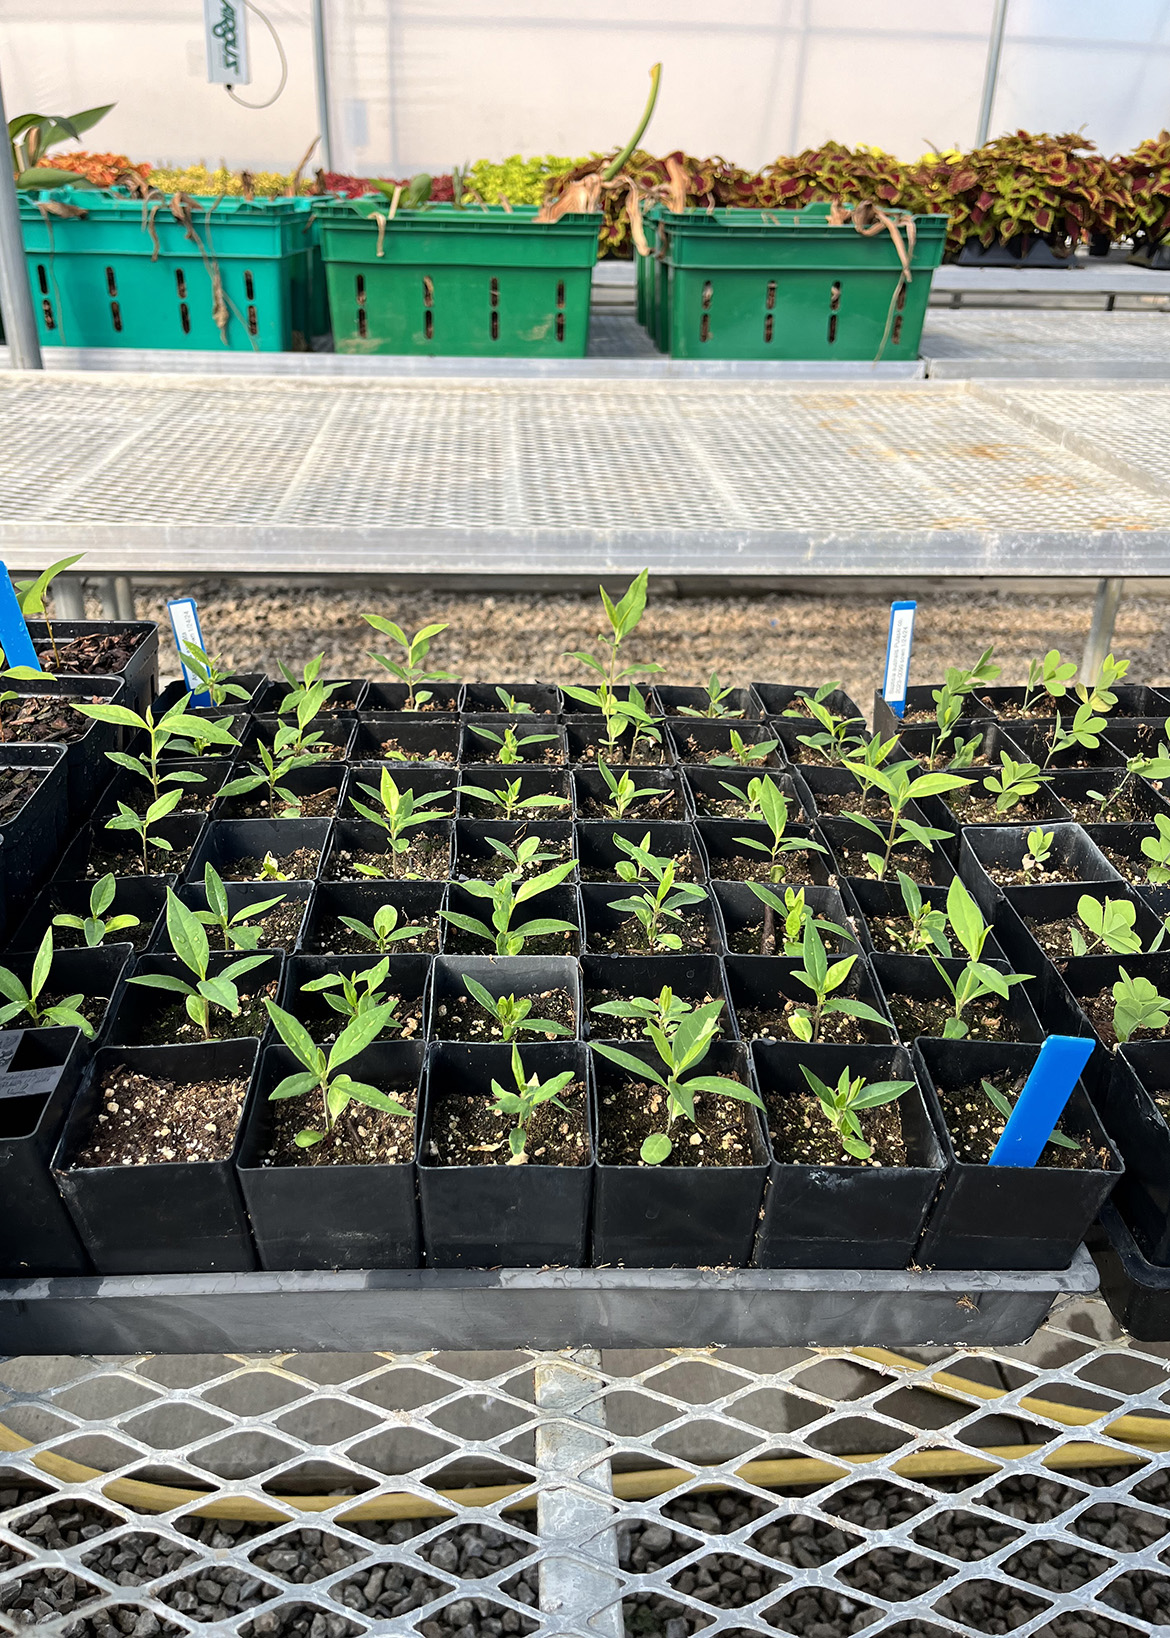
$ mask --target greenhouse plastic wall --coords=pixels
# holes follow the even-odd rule
[[[439,171],[470,159],[545,152],[576,155],[624,141],[637,115],[650,63],[665,62],[664,88],[649,141],[658,153],[680,148],[755,164],[827,139],[874,144],[909,158],[931,143],[965,145],[974,141],[993,8],[991,1],[837,0],[645,0],[582,6],[571,0],[519,0],[504,11],[459,0],[324,0],[335,168],[368,175]],[[291,170],[318,129],[308,0],[263,0],[289,58],[289,86],[273,107],[259,114],[239,107],[206,80],[200,0],[119,0],[101,8],[89,0],[9,0],[0,19],[0,55],[9,107],[67,111],[117,101],[94,145],[147,159]],[[1170,52],[1170,12],[1157,0],[1102,7],[1097,0],[1011,0],[990,129],[1085,130],[1106,153],[1127,147],[1165,125],[1163,89]],[[254,79],[242,96],[260,103],[276,88],[279,64],[265,29],[254,16],[249,27]]]

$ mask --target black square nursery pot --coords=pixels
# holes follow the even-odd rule
[[[496,764],[468,764],[458,771],[457,818],[462,819],[507,820],[504,811],[497,803],[472,795],[472,788],[485,790],[490,793],[506,790],[519,782],[518,800],[525,801],[535,796],[555,798],[562,806],[546,806],[516,811],[511,822],[528,818],[566,821],[574,817],[570,776],[565,769],[526,766],[509,768]]]
[[[363,707],[370,686],[365,680],[327,677],[319,680],[331,691],[324,700],[320,714],[324,716],[353,714]],[[284,700],[294,691],[283,677],[269,680],[254,697],[252,708],[258,714],[283,716],[286,721],[295,723],[296,716],[295,707],[282,713],[280,708]]]
[[[87,811],[110,778],[112,768],[105,753],[121,749],[125,730],[119,725],[89,719],[70,711],[70,729],[75,722],[81,731],[65,741],[50,734],[21,733],[6,723],[2,743],[13,747],[64,743],[68,809],[75,822],[88,815]],[[18,701],[38,695],[70,703],[125,704],[124,683],[120,677],[54,678],[47,675],[42,679],[6,679],[5,688],[20,697]]]
[[[880,691],[875,691],[873,709],[873,731],[885,737],[918,727],[930,729],[935,726],[937,703],[933,695],[940,691],[941,684],[909,685],[907,691],[903,716],[897,716]],[[961,719],[955,731],[966,739],[972,731],[986,728],[993,718],[993,713],[978,692],[972,692],[964,699]]]
[[[900,1269],[910,1261],[947,1160],[905,1047],[866,1045],[833,1046],[756,1042],[752,1049],[761,1094],[768,1109],[770,1149],[769,1178],[753,1261],[759,1267]],[[772,1126],[781,1103],[803,1094],[812,1095],[802,1072],[802,1064],[833,1088],[843,1070],[868,1081],[907,1080],[913,1085],[891,1106],[900,1113],[907,1164],[871,1166],[850,1160],[844,1153],[838,1165],[816,1165],[780,1159]]]
[[[229,713],[246,715],[255,709],[255,703],[268,686],[269,680],[263,672],[234,673],[228,680],[246,691],[247,697],[243,699],[231,697],[221,704],[200,706],[189,703],[185,715],[210,716],[213,720]],[[153,700],[152,707],[156,721],[189,692],[184,679],[180,677],[170,682]]]
[[[466,764],[488,764],[503,769],[520,766],[563,766],[569,759],[564,730],[552,721],[539,719],[534,715],[511,715],[501,712],[468,714],[462,720],[461,761]],[[510,728],[519,742],[535,739],[535,743],[519,743],[517,749],[519,763],[502,763],[499,755],[501,747],[491,735],[502,741]]]
[[[174,885],[176,877],[124,877],[115,879],[115,898],[104,914],[105,918],[123,914],[136,915],[140,926],[116,933],[108,942],[128,943],[137,951],[146,950],[165,910],[166,888]],[[42,889],[10,940],[12,950],[36,950],[46,930],[58,914],[74,914],[84,919],[90,915],[91,880],[59,880]],[[54,945],[56,950],[85,946],[81,931],[54,927]]]
[[[1113,1000],[1109,994],[1124,968],[1131,978],[1147,978],[1163,996],[1170,993],[1170,952],[1163,951],[1155,954],[1122,956],[1106,954],[1073,958],[1064,965],[1060,987],[1053,986],[1046,1015],[1050,1030],[1073,1035],[1095,1035],[1099,1044],[1084,1073],[1085,1083],[1094,1094],[1104,1088],[1109,1076],[1109,1057],[1118,1047],[1112,1029]],[[1105,1015],[1092,1016],[1087,1003],[1106,992]],[[1170,1030],[1159,1036],[1144,1035],[1137,1038],[1161,1045],[1164,1052],[1170,1044]]]
[[[722,922],[725,947],[729,954],[741,957],[784,956],[783,939],[783,919],[773,912],[773,948],[765,948],[765,919],[769,909],[747,883],[716,881],[712,889]],[[821,934],[827,950],[839,954],[851,953],[860,948],[854,938],[842,896],[834,887],[819,885],[797,887],[796,891],[803,893],[806,906],[811,914],[844,930],[845,937],[822,929]],[[786,888],[782,882],[769,888],[783,904]]]
[[[435,1143],[436,1123],[447,1099],[490,1100],[492,1078],[511,1089],[511,1047],[442,1041],[428,1047],[418,1171],[424,1245],[428,1267],[503,1267],[582,1266],[586,1260],[590,1196],[593,1182],[594,1122],[585,1046],[563,1041],[520,1046],[525,1073],[545,1079],[570,1068],[575,1072],[575,1104],[584,1121],[587,1144],[585,1163],[579,1166],[541,1164],[531,1156],[525,1164],[442,1164]]]
[[[100,1102],[102,1078],[120,1068],[182,1085],[207,1079],[252,1079],[259,1045],[253,1038],[185,1046],[102,1048],[90,1062],[54,1156],[53,1171],[80,1236],[99,1274],[236,1273],[256,1269],[256,1259],[234,1168],[242,1128],[238,1124],[231,1152],[221,1160],[89,1167],[76,1164]]]
[[[948,1169],[914,1260],[923,1267],[945,1269],[1064,1269],[1122,1173],[1122,1165],[1079,1081],[1060,1120],[1062,1131],[1105,1159],[1108,1165],[1079,1168],[1041,1163],[1033,1167],[992,1166],[958,1160],[946,1127],[947,1092],[1029,1073],[1039,1051],[1038,1045],[1018,1043],[954,1042],[920,1037],[912,1053],[921,1084],[939,1099]]]
[[[664,955],[683,952],[662,949],[650,950],[644,946],[644,932],[632,911],[616,909],[616,904],[637,895],[646,884],[610,884],[592,882],[583,884],[580,890],[584,925],[585,948],[592,954],[619,956]],[[682,909],[682,921],[665,922],[663,927],[683,938],[683,951],[720,951],[723,946],[722,929],[710,888],[706,888],[707,898]],[[632,941],[628,946],[613,943],[628,926]],[[554,895],[546,894],[534,902],[539,904]]]
[[[417,924],[425,929],[416,939],[395,943],[387,953],[438,953],[443,927],[439,914],[446,902],[447,889],[444,884],[427,882],[385,882],[371,880],[350,882],[320,882],[313,895],[307,927],[303,930],[301,947],[305,953],[378,954],[375,945],[344,925],[341,918],[350,918],[372,928],[377,911],[384,905],[392,905],[398,913],[398,928]]]
[[[313,889],[311,882],[235,882],[224,884],[229,913],[232,917],[248,906],[263,903],[278,897],[283,901],[269,911],[244,925],[260,929],[261,937],[256,951],[279,950],[291,955],[300,948]],[[181,889],[179,895],[185,905],[197,912],[208,910],[208,902],[203,881],[190,883]],[[171,947],[164,915],[159,921],[149,945],[150,953],[170,953]],[[218,927],[207,926],[206,931],[213,952],[223,953],[223,939]],[[232,956],[255,953],[232,948]]]
[[[1111,1202],[1132,1231],[1142,1253],[1153,1263],[1170,1269],[1170,1127],[1165,1116],[1170,1109],[1170,1057],[1164,1043],[1147,1040],[1124,1044],[1113,1054],[1110,1077],[1099,1105],[1104,1123],[1124,1162],[1125,1171]]]
[[[666,986],[679,998],[693,1006],[719,1001],[725,1006],[718,1019],[723,1033],[733,1037],[734,1025],[725,987],[723,964],[716,955],[694,953],[641,957],[585,955],[581,963],[584,1016],[589,1040],[646,1040],[641,1023],[594,1012],[593,1008],[602,1002],[657,997]]]
[[[521,714],[529,720],[558,715],[563,709],[561,691],[557,686],[528,683],[502,683],[480,682],[465,684],[463,708],[469,713],[491,713],[504,711],[507,707],[496,690],[502,690],[507,699],[529,707],[529,711]]]
[[[455,768],[460,756],[460,726],[457,719],[416,714],[373,714],[365,712],[359,716],[348,753],[351,761],[386,763],[398,783],[402,784],[401,770],[419,766],[442,766]]]
[[[1022,860],[1028,849],[1029,826],[977,827],[964,832],[959,855],[959,873],[985,915],[993,915],[996,902],[1002,897],[1006,886],[1021,886]],[[1081,827],[1073,823],[1053,823],[1043,828],[1054,837],[1046,871],[1036,873],[1036,881],[1027,885],[1046,887],[1067,883],[1120,881],[1120,876]]]
[[[412,845],[406,853],[391,855],[387,832],[375,822],[355,818],[339,820],[333,827],[319,871],[321,880],[348,881],[447,881],[451,877],[453,821],[437,819],[412,828],[406,834]],[[385,873],[373,878],[354,866],[362,862]]]
[[[653,855],[676,860],[676,881],[703,884],[707,878],[706,862],[701,851],[694,846],[694,830],[686,823],[674,821],[615,822],[609,825],[595,824],[579,825],[576,830],[580,877],[583,882],[617,883],[621,881],[616,868],[619,863],[630,864],[630,856],[617,845],[615,838],[620,836],[637,846],[646,845]]]
[[[814,684],[801,685],[754,681],[751,686],[769,718],[781,717],[790,722],[795,722],[802,732],[806,729],[801,725],[807,722],[809,731],[817,731],[819,726],[808,712],[802,708],[800,696],[816,696],[820,685]],[[864,729],[865,713],[844,690],[838,688],[831,691],[821,702],[831,713],[854,723],[858,733]],[[795,711],[797,715],[789,716],[789,711]]]
[[[565,719],[565,751],[567,761],[577,767],[596,767],[603,761],[611,767],[628,766],[642,770],[672,766],[677,759],[668,731],[662,726],[655,727],[656,739],[645,733],[640,733],[635,746],[631,732],[622,733],[613,749],[609,747],[610,735],[601,718],[596,715],[583,716],[571,715]],[[469,746],[464,754],[471,756]]]
[[[786,1001],[812,1009],[815,1005],[813,993],[796,975],[801,963],[791,959],[756,955],[728,955],[723,962],[736,1033],[744,1042],[796,1040],[784,1009]],[[883,1017],[887,1016],[887,1006],[864,961],[858,958],[834,997],[862,1001]],[[846,1017],[843,1026],[846,1036],[836,1044],[868,1043],[896,1046],[897,1038],[892,1022],[882,1026],[870,1020]],[[841,1015],[827,1015],[821,1034],[825,1036]],[[840,957],[830,954],[830,962]]]
[[[1094,824],[1083,826],[1087,836],[1112,869],[1142,897],[1158,908],[1165,887],[1149,882],[1149,868],[1152,862],[1142,850],[1142,843],[1148,839],[1157,839],[1159,834],[1155,823]]]
[[[648,820],[687,820],[691,816],[686,786],[680,770],[666,767],[628,767],[614,765],[610,770],[619,781],[624,774],[629,774],[637,790],[652,793],[639,797],[631,803],[624,816],[626,821],[636,823]],[[609,811],[612,800],[602,772],[596,768],[576,768],[572,774],[575,816],[580,821],[614,823],[614,817]],[[471,770],[464,770],[464,780],[471,782]],[[460,812],[471,810],[464,805]]]
[[[883,858],[886,844],[863,826],[847,818],[823,818],[818,825],[819,835],[829,847],[838,873],[843,877],[871,880],[879,879],[870,868],[867,856],[872,852]],[[955,873],[954,863],[960,832],[956,826],[953,836],[934,841],[930,850],[918,843],[896,846],[891,853],[885,879],[896,883],[899,870],[906,873],[919,885],[948,885]],[[936,816],[911,801],[904,810],[904,816],[922,824],[931,825]],[[933,828],[950,829],[948,824],[939,824]],[[889,820],[884,830],[888,836]]]
[[[120,677],[126,688],[124,703],[140,714],[156,695],[158,675],[158,626],[152,621],[89,620],[31,619],[26,623],[44,671],[62,680],[73,678]],[[61,663],[54,659],[53,640]]]
[[[908,1006],[918,1003],[939,1002],[951,1010],[951,995],[942,975],[930,957],[878,953],[873,956],[871,965],[879,989],[901,1039],[908,1044],[920,1034],[942,1036],[942,1029],[917,1031],[904,1015]],[[993,995],[983,999],[994,1004],[995,1018],[1000,1027],[993,1039],[1026,1042],[1043,1040],[1045,1033],[1029,995],[1040,975],[1041,967],[1039,962],[1026,983],[1010,985],[1007,1000]],[[994,956],[990,937],[983,958],[985,964],[1006,975],[1014,971],[1008,962]],[[953,982],[966,965],[966,957],[937,958]],[[981,1002],[970,1003],[964,1015],[973,1031],[969,1039],[986,1040],[975,1014]]]
[[[882,881],[849,877],[843,883],[843,896],[860,944],[867,954],[907,954],[893,943],[889,932],[883,924],[891,920],[903,923],[908,931],[910,922],[900,883],[896,877]],[[924,905],[945,911],[948,887],[922,884],[919,889]]]
[[[673,1155],[660,1166],[616,1162],[606,1156],[606,1099],[620,1096],[631,1074],[591,1049],[598,1108],[598,1151],[593,1218],[593,1265],[641,1268],[746,1266],[752,1252],[769,1156],[759,1110],[745,1104],[752,1162],[741,1166],[678,1165]],[[694,1074],[730,1075],[757,1091],[750,1055],[742,1044],[716,1040]],[[630,1041],[625,1050],[657,1068],[659,1058],[651,1045]],[[686,1143],[689,1123],[681,1116],[671,1131],[677,1150]]]
[[[767,825],[746,820],[710,819],[697,821],[697,829],[706,853],[710,877],[717,882],[744,883],[755,880],[771,885],[783,898],[785,885],[829,884],[834,872],[834,860],[815,825],[796,822],[786,826],[786,838],[809,845],[778,854],[775,862],[784,874],[778,883],[770,883],[772,832]],[[761,843],[767,852],[751,847],[746,839]]]
[[[519,903],[512,917],[512,926],[515,930],[532,921],[551,919],[569,923],[571,930],[535,936],[525,944],[523,954],[529,956],[577,956],[582,949],[581,910],[577,889],[566,882]],[[467,955],[489,955],[494,953],[494,942],[460,928],[444,918],[441,949],[443,954],[458,956]],[[472,895],[462,883],[456,882],[451,884],[444,909],[473,918],[492,928],[492,901]]]
[[[654,699],[664,716],[672,719],[683,718],[682,726],[690,722],[708,720],[712,721],[749,722],[761,720],[765,714],[762,704],[753,688],[734,687],[720,703],[723,715],[717,718],[689,715],[690,712],[706,713],[709,702],[708,689],[698,686],[658,685],[653,690]]]
[[[416,1268],[420,1262],[413,1131],[408,1136],[405,1161],[391,1163],[333,1164],[321,1160],[283,1166],[269,1161],[276,1110],[269,1095],[281,1079],[302,1069],[297,1059],[280,1043],[266,1049],[245,1114],[237,1170],[263,1269],[303,1269]],[[423,1062],[421,1042],[378,1041],[344,1066],[353,1077],[402,1099],[404,1092],[417,1100]],[[312,1095],[289,1101],[308,1125],[320,1120],[320,1098]],[[376,1116],[409,1127],[398,1117]]]
[[[575,828],[569,820],[514,821],[478,819],[461,819],[455,822],[454,833],[455,850],[454,863],[449,875],[452,880],[495,880],[513,868],[491,843],[501,842],[515,852],[524,840],[534,837],[542,844],[540,850],[553,853],[555,857],[530,868],[527,875],[549,870],[557,864],[576,858]],[[571,883],[575,878],[572,873],[565,881]]]
[[[323,956],[300,954],[286,961],[277,1003],[303,1023],[318,1046],[330,1044],[347,1024],[347,1018],[327,1004],[326,995],[340,996],[337,988],[327,992],[307,991],[305,985],[330,973],[357,977],[385,960],[389,963],[384,993],[398,999],[393,1021],[379,1038],[379,1042],[424,1039],[433,958],[416,954]]]
[[[1073,819],[1092,830],[1102,826],[1102,835],[1112,827],[1153,822],[1157,814],[1170,815],[1170,802],[1165,798],[1170,782],[1158,782],[1166,787],[1160,791],[1149,781],[1139,776],[1130,775],[1123,767],[1108,770],[1069,770],[1055,774],[1050,788],[1067,809]],[[1126,788],[1119,801],[1104,808],[1090,798],[1090,791],[1109,797],[1125,781]]]
[[[261,819],[217,820],[206,827],[187,867],[187,880],[202,882],[206,863],[211,863],[225,881],[261,882],[281,887],[279,880],[261,878],[261,862],[271,853],[281,871],[291,871],[290,880],[313,880],[317,875],[330,833],[330,819]],[[245,861],[255,862],[249,868]]]
[[[0,1034],[0,1272],[7,1278],[88,1273],[90,1264],[51,1171],[52,1156],[90,1050],[79,1031],[67,1027],[32,1031],[8,1030]]]
[[[200,815],[167,816],[150,827],[150,837],[159,837],[170,844],[169,850],[149,843],[147,850],[147,871],[143,867],[143,852],[140,838],[132,831],[106,828],[110,811],[103,801],[92,822],[81,829],[67,848],[61,853],[55,875],[57,880],[87,880],[91,883],[107,873],[113,873],[116,878],[156,880],[182,876],[190,864],[194,850],[206,832],[208,822]]]
[[[511,957],[487,955],[442,955],[434,961],[429,997],[426,1032],[428,1040],[463,1040],[464,1021],[470,1017],[482,1019],[488,1026],[492,1022],[482,1005],[469,994],[463,979],[468,974],[496,999],[508,996],[533,999],[531,1018],[546,1016],[540,997],[556,990],[568,995],[573,1017],[570,1027],[576,1039],[583,1034],[580,968],[576,958],[523,955]],[[515,1039],[519,1048],[544,1043],[549,1038],[522,1031]],[[486,1030],[470,1044],[496,1045],[501,1043]]]
[[[0,745],[0,782],[7,794],[18,781],[21,788],[14,795],[15,804],[0,821],[0,876],[0,901],[7,902],[10,914],[19,914],[32,893],[52,872],[67,829],[68,797],[65,747],[52,744]]]
[[[436,717],[450,717],[464,708],[464,687],[460,684],[428,683],[415,688],[416,701],[419,692],[430,692],[431,699],[408,711],[409,689],[405,683],[374,681],[369,684],[360,706],[361,713],[381,715],[392,714],[427,720]]]
[[[112,943],[90,948],[83,946],[55,948],[49,976],[41,995],[41,1002],[79,993],[88,1001],[104,1001],[104,1006],[93,1008],[88,1020],[95,1032],[92,1044],[100,1044],[120,1003],[134,953],[128,943]],[[5,954],[4,963],[28,988],[36,953],[35,948]],[[23,1027],[19,1017],[8,1028],[18,1030]]]
[[[667,730],[674,758],[681,764],[734,769],[742,767],[733,757],[731,736],[734,731],[747,746],[755,748],[771,747],[751,763],[750,771],[757,775],[780,769],[788,761],[775,723],[755,721],[740,724],[673,718]],[[727,757],[727,762],[712,762],[714,757]]]
[[[700,820],[724,819],[739,824],[752,823],[743,811],[747,801],[746,794],[750,782],[761,777],[759,773],[739,768],[688,766],[682,772],[691,803]],[[765,769],[763,776],[770,778],[788,803],[791,822],[799,823],[811,820],[814,814],[808,786],[802,775],[791,769],[785,771]],[[742,806],[735,801],[734,792],[744,793]]]
[[[262,787],[250,792],[223,798],[216,812],[216,817],[221,820],[307,818],[332,818],[339,809],[346,770],[333,761],[309,767],[296,768],[279,780],[279,788],[302,802],[302,812],[296,814],[286,807],[283,799],[278,794],[270,803],[267,789]],[[243,763],[231,769],[233,779],[243,774]]]
[[[336,715],[322,713],[316,717],[305,732],[320,736],[310,748],[325,763],[345,762],[351,755],[357,757],[358,718],[348,712]],[[289,725],[289,720],[272,714],[252,716],[248,720],[248,732],[242,743],[242,760],[250,762],[258,760],[257,747],[262,744],[272,749],[279,729]],[[381,751],[374,749],[364,754],[377,758]]]
[[[131,977],[146,975],[166,975],[194,984],[194,975],[178,956],[170,952],[139,956],[128,973],[117,1005],[111,1014],[106,1039],[111,1046],[182,1045],[202,1044],[199,1028],[187,1015],[183,998],[179,993],[131,983]],[[235,980],[242,1005],[242,1014],[235,1019],[223,1008],[212,1007],[210,1024],[215,1042],[253,1037],[261,1040],[270,1026],[259,995],[267,990],[274,1001],[278,995],[284,960],[283,952],[267,952],[261,963]],[[261,952],[212,953],[209,963],[209,975],[214,977],[235,961]],[[190,1038],[178,1042],[156,1039],[164,1030],[168,1014],[190,1031]]]

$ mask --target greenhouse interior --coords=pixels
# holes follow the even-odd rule
[[[13,0],[0,12],[0,110],[10,145],[0,208],[0,1638],[687,1638],[1158,1637],[1170,1624],[1170,9],[1151,0],[989,0],[932,8],[911,0],[474,6],[460,0]]]

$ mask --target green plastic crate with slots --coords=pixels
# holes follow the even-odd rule
[[[66,188],[19,196],[22,233],[41,343],[47,346],[120,347],[271,352],[307,349],[314,333],[314,305],[324,315],[312,199],[194,198],[188,223],[177,220],[164,200],[142,203],[123,190]],[[82,211],[81,215],[56,213],[54,205]]]
[[[658,213],[653,256],[659,271],[647,297],[647,327],[659,349],[681,359],[890,361],[917,359],[933,271],[943,259],[947,219],[944,215],[916,215],[910,281],[900,283],[902,261],[888,231],[863,236],[850,224],[830,225],[826,203],[791,212],[733,208]]]
[[[458,209],[447,204],[400,212],[389,220],[386,200],[366,197],[317,207],[336,350],[343,353],[552,358],[584,356],[587,347],[592,269],[597,256],[599,215],[569,214],[552,224],[535,222],[536,207]]]

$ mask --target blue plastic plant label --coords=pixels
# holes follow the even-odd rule
[[[42,670],[14,588],[5,565],[0,561],[0,642],[6,668],[26,667],[38,671]]]
[[[1053,1035],[1046,1038],[988,1163],[993,1166],[1032,1167],[1037,1163],[1094,1048],[1094,1038]]]
[[[916,601],[895,601],[891,606],[885,671],[882,692],[883,698],[897,717],[901,718],[905,709],[908,687],[916,608]]]
[[[200,678],[192,672],[184,657],[184,651],[191,648],[205,649],[195,598],[190,598],[168,600],[167,607],[186,686],[192,695],[191,702],[192,706],[208,706],[212,704],[211,693],[202,688]]]

